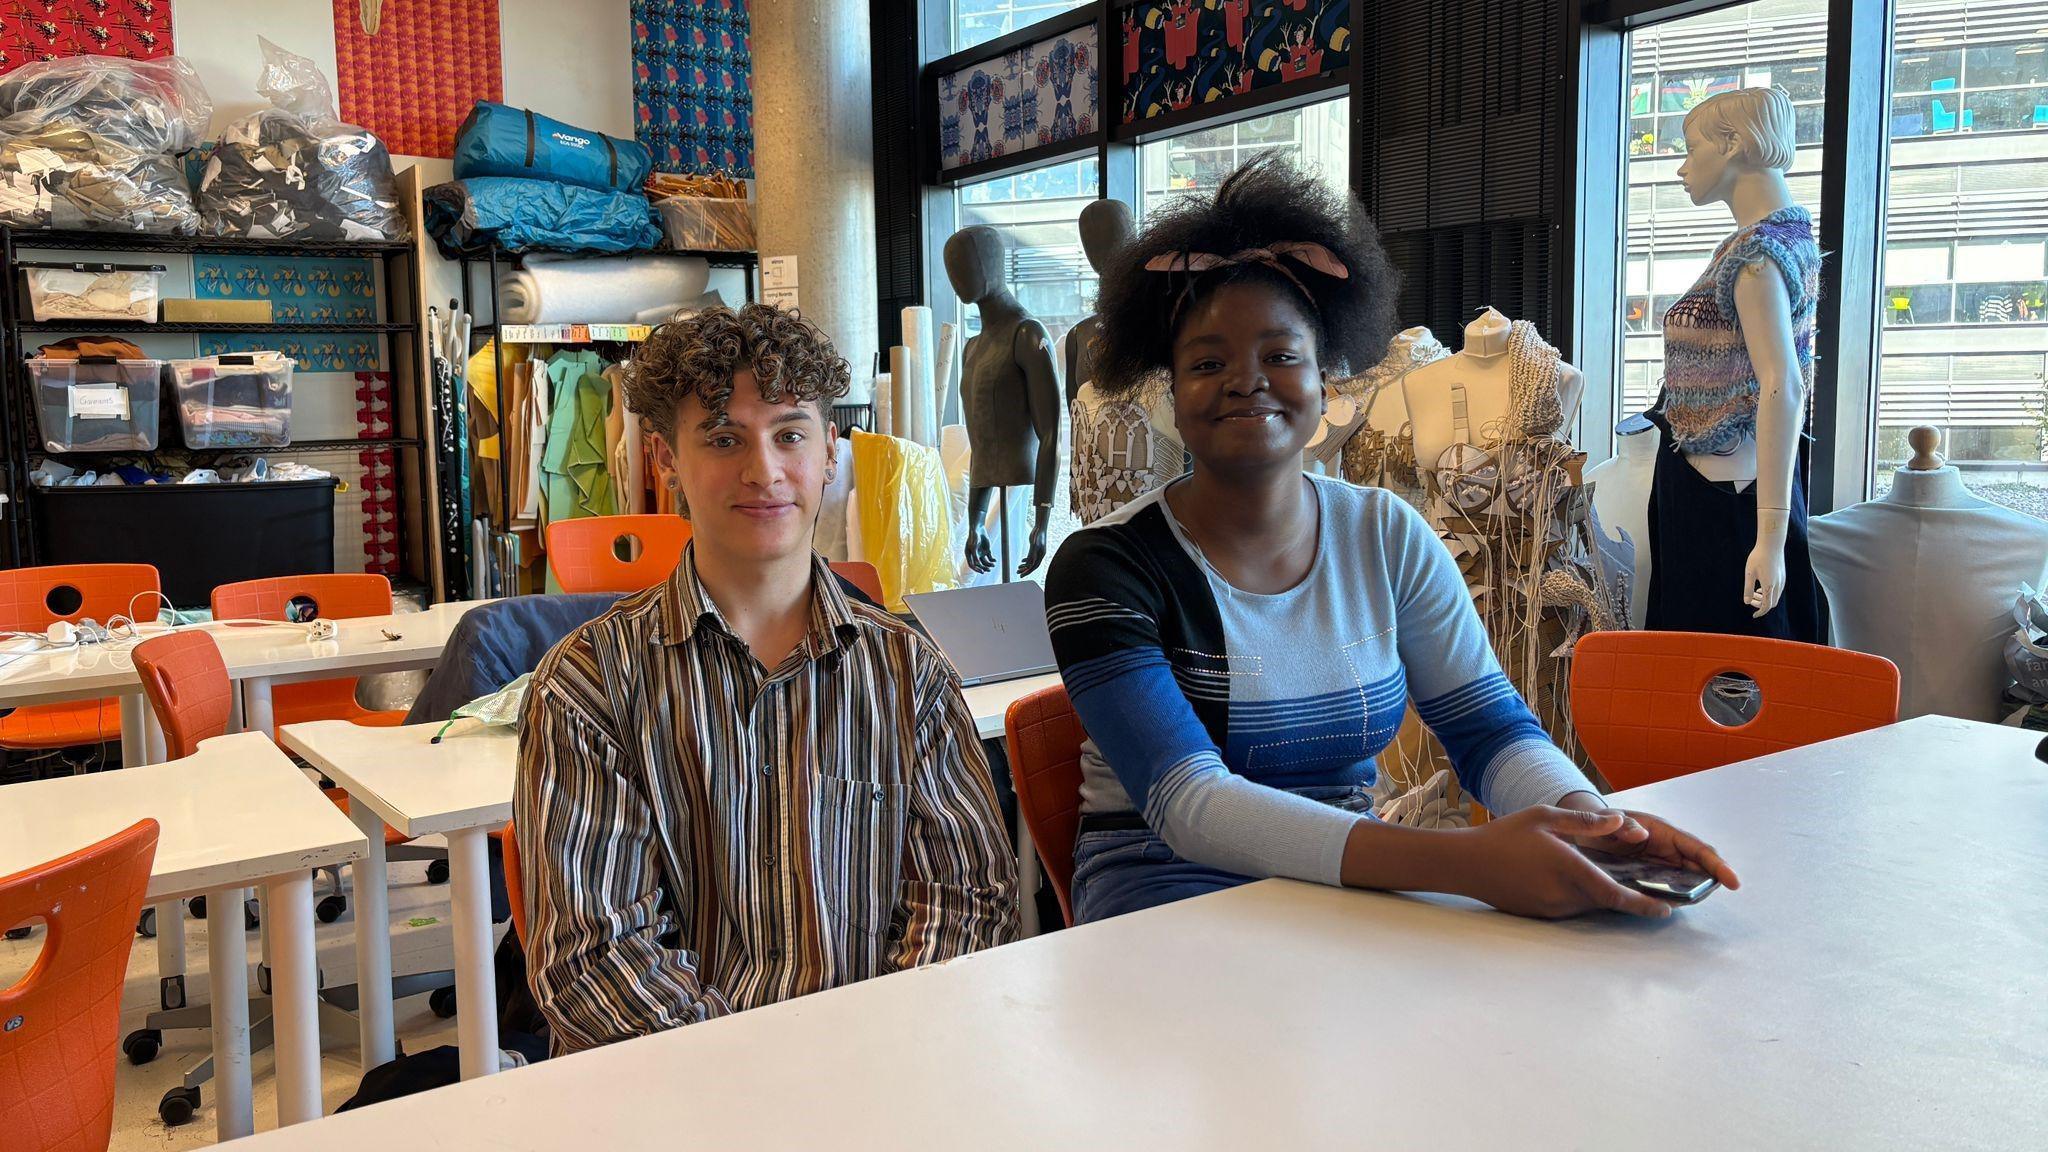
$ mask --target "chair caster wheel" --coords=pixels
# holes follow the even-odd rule
[[[145,907],[139,917],[135,933],[144,938],[155,938],[157,934],[156,911],[154,907]]]
[[[320,899],[315,908],[317,919],[324,924],[331,924],[339,919],[346,907],[345,898],[340,895],[330,895]]]
[[[458,1008],[455,990],[451,987],[437,989],[430,993],[429,1006],[436,1017],[443,1019],[453,1018],[457,1013]]]
[[[199,920],[205,920],[207,916],[207,900],[205,895],[192,897],[187,903],[187,907],[192,918]]]
[[[159,1104],[159,1116],[166,1125],[172,1127],[180,1126],[191,1121],[200,1106],[200,1090],[196,1088],[181,1088],[172,1089],[166,1092]]]
[[[145,1028],[129,1033],[122,1042],[122,1050],[131,1065],[140,1066],[148,1064],[157,1058],[162,1048],[162,1035],[160,1030]]]
[[[429,862],[426,874],[427,882],[436,885],[444,884],[448,882],[450,875],[448,860],[442,859],[437,859]]]

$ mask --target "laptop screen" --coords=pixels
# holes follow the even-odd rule
[[[952,663],[966,686],[1036,675],[1057,670],[1045,618],[1044,595],[1041,585],[1025,581],[908,595],[905,604]]]

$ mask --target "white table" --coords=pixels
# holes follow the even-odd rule
[[[224,1141],[252,1132],[246,944],[238,921],[245,888],[260,885],[266,889],[266,929],[272,944],[272,989],[280,1124],[293,1124],[322,1115],[312,871],[360,859],[367,848],[363,834],[262,734],[244,733],[206,740],[192,757],[153,765],[0,787],[0,876],[62,856],[152,816],[162,828],[145,900],[154,904],[205,893],[225,929],[208,933],[218,1135]]]
[[[616,1152],[702,1147],[890,1149],[1098,1147],[1180,1149],[1427,1147],[1460,1149],[2041,1148],[2048,1112],[2048,966],[2026,960],[2048,954],[2048,770],[2030,756],[2037,735],[1953,720],[1928,719],[1638,790],[1626,798],[1709,835],[1742,874],[1746,885],[1655,924],[1603,915],[1560,924],[1515,919],[1466,903],[1269,882],[1007,946],[962,961],[852,986],[259,1137],[250,1152],[348,1152],[398,1145],[441,1149],[602,1148]]]
[[[369,840],[354,876],[359,1014],[364,1069],[390,1061],[395,1051],[391,996],[391,966],[384,825],[388,823],[409,837],[443,833],[448,841],[461,1070],[466,1079],[497,1071],[499,1051],[486,836],[511,819],[518,737],[507,729],[480,729],[474,720],[458,723],[438,745],[431,742],[441,723],[374,729],[336,720],[285,726],[281,741],[349,793],[353,822]]]

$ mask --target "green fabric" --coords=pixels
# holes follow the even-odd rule
[[[610,382],[602,376],[607,363],[592,351],[564,351],[547,360],[546,369],[551,385],[552,408],[542,464],[547,521],[615,514],[616,508],[609,470],[605,431],[612,390]],[[561,591],[550,570],[546,590],[554,594]]]

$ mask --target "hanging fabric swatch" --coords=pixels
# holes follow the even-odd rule
[[[333,0],[333,20],[341,118],[375,133],[393,155],[451,158],[457,128],[477,101],[499,102],[503,98],[499,0]]]
[[[152,59],[173,54],[172,0],[6,0],[0,3],[0,75],[28,62],[86,55],[112,56],[130,59]]]
[[[754,177],[752,72],[749,17],[746,0],[633,0],[631,7],[636,138],[651,149],[658,171],[686,174],[721,174],[741,178]]]

